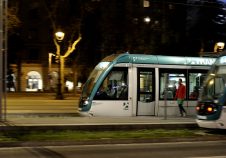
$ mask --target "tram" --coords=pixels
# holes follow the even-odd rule
[[[162,116],[166,115],[171,116],[179,115],[177,104],[174,98],[175,92],[178,85],[178,79],[181,78],[186,86],[186,100],[184,104],[189,115],[195,115],[195,108],[197,104],[198,91],[211,65],[215,62],[215,58],[199,57],[183,57],[169,56],[153,55],[131,54],[126,53],[124,54],[115,54],[108,56],[98,63],[98,64],[91,73],[83,87],[79,104],[79,111],[81,115],[100,116]]]
[[[203,86],[201,90],[200,98],[198,104],[196,108],[197,112],[197,117],[196,121],[200,127],[214,129],[226,129],[226,56],[220,56],[216,61],[212,66],[212,67],[207,76],[203,84]]]

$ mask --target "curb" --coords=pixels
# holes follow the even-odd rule
[[[133,130],[152,129],[179,129],[183,128],[190,129],[197,129],[198,127],[199,126],[195,123],[182,123],[184,124],[178,123],[158,124],[146,124],[148,123],[141,124],[143,123],[135,124],[110,124],[91,124],[85,125],[87,124],[71,125],[25,125],[27,124],[19,126],[17,125],[14,126],[9,123],[2,126],[0,126],[0,130],[5,131],[38,131],[56,130],[60,131],[61,130],[70,130],[89,131],[99,131],[108,130],[112,131],[121,130]]]

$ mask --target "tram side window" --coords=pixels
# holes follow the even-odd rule
[[[140,81],[139,88],[140,86],[139,93],[140,93],[139,96],[140,96],[139,101],[145,102],[149,102],[153,101],[154,97],[153,88],[153,76],[152,72],[140,71],[139,76],[140,74]]]
[[[126,69],[114,68],[105,79],[101,85],[94,98],[96,100],[128,100],[128,70]]]
[[[203,82],[206,76],[206,73],[189,73],[189,99],[193,100],[197,100],[199,96],[199,92]]]
[[[162,72],[164,73],[160,73],[160,99],[165,99],[165,93],[166,95],[167,100],[173,100],[176,94],[176,91],[178,87],[178,82],[179,78],[181,78],[183,82],[183,83],[186,87],[186,81],[185,74],[183,73],[166,73]]]

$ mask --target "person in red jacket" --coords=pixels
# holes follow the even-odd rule
[[[179,108],[181,116],[181,117],[186,116],[186,112],[183,106],[183,103],[186,96],[186,89],[185,85],[182,84],[182,79],[180,78],[178,83],[179,85],[177,90],[176,93],[175,99],[177,99],[177,101]]]

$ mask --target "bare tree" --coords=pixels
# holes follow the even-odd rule
[[[58,1],[52,0],[41,0],[42,3],[47,12],[47,16],[51,22],[52,31],[52,36],[54,36],[54,33],[60,30],[64,32],[65,32],[66,35],[64,41],[67,41],[63,43],[66,45],[67,45],[63,56],[66,57],[67,57],[75,50],[76,46],[81,39],[80,27],[81,23],[79,17],[75,17],[75,16],[70,14],[71,10],[69,8],[71,0]],[[55,45],[57,44],[54,37],[53,38]]]
[[[8,8],[7,17],[8,18],[7,21],[8,22],[7,25],[9,35],[13,34],[16,28],[18,28],[20,26],[21,22],[17,15],[17,8],[15,7],[10,7]]]
[[[67,0],[62,1],[48,0],[41,0],[42,3],[47,13],[47,17],[50,20],[52,29],[52,36],[54,36],[54,33],[60,30],[61,31],[65,33],[66,35],[63,42],[64,46],[65,47],[60,48],[60,44],[57,41],[55,37],[53,37],[53,40],[56,47],[56,55],[59,59],[60,67],[59,73],[61,80],[61,85],[64,85],[64,71],[65,59],[72,53],[76,50],[76,48],[77,44],[81,41],[82,37],[80,30],[81,26],[81,17],[71,14],[71,12],[70,3],[73,1]],[[61,87],[62,92],[65,88],[61,86]]]

